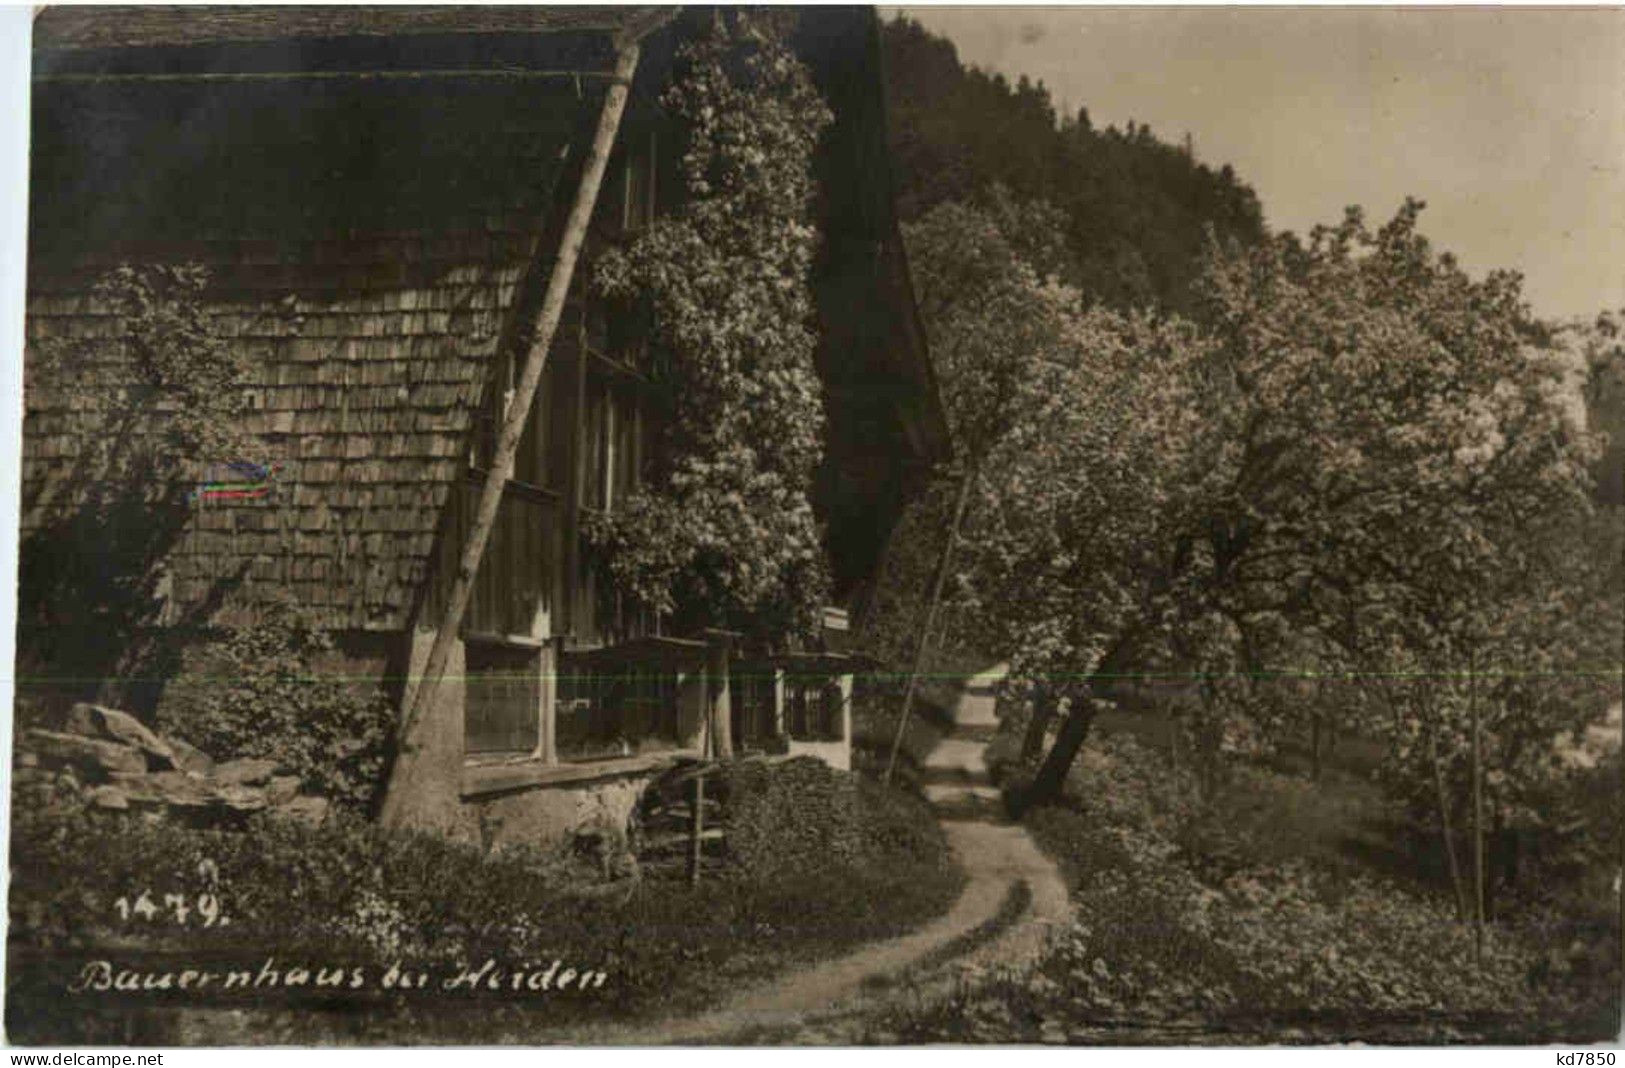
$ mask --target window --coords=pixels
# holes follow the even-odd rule
[[[642,415],[634,389],[596,377],[588,383],[586,410],[583,414],[584,444],[584,465],[582,487],[582,505],[610,513],[637,486],[643,443]]]
[[[839,740],[843,733],[843,703],[840,685],[835,678],[809,677],[788,679],[786,683],[786,713],[788,732],[791,737],[801,740]]]
[[[655,201],[657,146],[656,135],[652,131],[643,136],[633,134],[628,140],[631,146],[625,154],[625,173],[621,184],[622,198],[622,229],[628,232],[637,231],[653,222],[656,206]]]
[[[505,352],[498,355],[492,370],[483,402],[475,413],[475,429],[469,455],[469,466],[476,469],[488,469],[493,461],[502,424],[514,392],[514,368],[511,360]]]
[[[657,184],[663,177],[669,181],[671,176],[660,174],[657,162],[658,142],[654,132],[623,126],[617,144],[607,164],[602,188],[594,213],[592,230],[596,240],[617,243],[624,241],[653,222],[657,208]]]
[[[586,761],[680,748],[676,676],[672,671],[658,668],[619,667],[595,672],[578,657],[566,654],[558,677],[555,727],[559,759],[566,761]]]
[[[569,392],[566,374],[558,369],[558,361],[550,358],[544,369],[515,458],[513,480],[561,493],[567,485],[567,437],[569,425]],[[471,468],[483,470],[492,466],[503,422],[517,393],[518,371],[511,360],[503,356],[494,368],[485,401],[476,414],[476,430],[469,460]]]
[[[465,752],[471,756],[519,756],[534,753],[539,746],[542,705],[541,672],[541,649],[470,640],[465,645]]]
[[[731,677],[730,690],[733,741],[737,747],[759,748],[778,734],[775,704],[775,678],[772,670],[758,665],[738,664]]]

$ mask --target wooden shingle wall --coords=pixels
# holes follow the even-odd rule
[[[221,245],[175,251],[209,264],[214,272],[209,308],[215,331],[251,360],[250,430],[263,445],[263,454],[243,458],[280,465],[271,495],[263,501],[195,501],[172,560],[172,596],[180,605],[203,599],[218,582],[240,576],[227,618],[281,590],[320,610],[332,626],[393,629],[402,626],[428,565],[442,509],[467,468],[468,431],[489,361],[530,254],[529,234],[501,233],[317,243],[283,253],[268,247]],[[75,444],[103,418],[93,398],[31,384],[27,391],[23,459],[24,500],[40,484],[69,476]],[[110,358],[116,358],[118,323],[89,293],[95,265],[69,275],[33,279],[27,331],[31,344],[46,338],[103,338]],[[37,528],[51,517],[38,515],[24,518]]]

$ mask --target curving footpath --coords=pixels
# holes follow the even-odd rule
[[[1034,960],[1068,919],[1068,887],[1054,863],[1041,852],[1023,827],[1005,820],[998,791],[991,783],[982,750],[997,726],[994,692],[1007,667],[1000,663],[967,680],[952,712],[952,727],[921,760],[926,796],[936,806],[950,845],[968,880],[951,911],[919,930],[793,974],[739,996],[715,1010],[698,1017],[577,1038],[592,1043],[622,1045],[793,1041],[800,1042],[851,1042],[863,1014],[905,988],[911,1002],[948,990],[967,973],[1020,968]],[[1020,900],[1025,886],[1025,903],[1018,915],[1009,916],[1011,904]]]

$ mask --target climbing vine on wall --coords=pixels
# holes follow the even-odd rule
[[[116,266],[97,280],[88,300],[100,315],[99,330],[58,333],[32,340],[27,354],[25,400],[33,439],[58,448],[49,468],[30,480],[23,495],[26,535],[19,547],[19,657],[29,674],[41,680],[66,680],[39,695],[42,701],[93,698],[143,711],[152,686],[144,682],[163,676],[173,649],[153,625],[168,604],[169,557],[191,511],[187,496],[208,466],[257,454],[242,425],[249,407],[248,366],[243,354],[218,333],[205,301],[210,276],[201,265],[147,263]]]
[[[683,46],[675,76],[662,101],[686,130],[685,204],[597,263],[595,289],[630,320],[644,322],[667,403],[663,446],[651,475],[616,514],[592,521],[588,531],[618,590],[683,626],[724,625],[772,639],[809,628],[828,584],[824,553],[809,497],[822,449],[823,401],[814,363],[813,307],[808,278],[818,240],[810,215],[812,154],[831,114],[786,42],[787,14],[732,10],[719,14]]]

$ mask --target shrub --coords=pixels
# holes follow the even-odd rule
[[[1264,841],[1295,821],[1315,823],[1291,812],[1304,801],[1297,783],[1252,770],[1236,789],[1262,796],[1274,820],[1222,794],[1212,812],[1194,807],[1192,782],[1166,789],[1171,770],[1154,752],[1120,735],[1098,736],[1084,751],[1066,804],[1033,809],[1027,825],[1073,877],[1074,923],[1033,973],[963,990],[943,1005],[894,1013],[877,1024],[892,1041],[1167,1041],[1170,1034],[1227,1041],[1281,1042],[1291,1032],[1313,1041],[1570,1040],[1604,1037],[1618,1026],[1619,963],[1617,915],[1535,914],[1490,925],[1481,966],[1474,961],[1472,929],[1457,922],[1448,900],[1375,875],[1309,846],[1302,827],[1289,830],[1286,857],[1279,843]]]
[[[731,859],[754,878],[790,877],[842,867],[860,867],[880,858],[889,863],[941,867],[946,866],[946,845],[940,828],[923,801],[834,769],[816,758],[800,757],[774,764],[763,762],[740,763],[726,768],[722,778],[727,847]]]
[[[508,848],[494,854],[435,836],[389,832],[347,815],[316,829],[262,815],[241,831],[197,831],[145,817],[94,813],[75,805],[14,807],[8,1024],[25,1042],[132,1041],[120,1027],[120,1011],[150,1023],[158,1015],[149,1000],[133,1015],[117,1001],[75,1003],[72,1016],[53,1014],[63,983],[90,952],[132,960],[142,955],[257,966],[265,958],[365,968],[375,981],[392,964],[446,971],[490,958],[515,965],[557,959],[608,973],[609,983],[599,994],[539,1001],[493,996],[451,1013],[442,999],[369,998],[365,1012],[349,1001],[325,1016],[257,999],[217,1002],[232,1011],[215,1022],[247,1028],[243,1040],[313,1043],[338,1035],[348,1040],[514,1041],[594,1014],[624,1019],[644,1012],[690,1012],[792,963],[821,959],[863,942],[891,937],[947,909],[961,882],[922,806],[845,776],[795,759],[775,769],[746,769],[735,797],[764,831],[774,825],[802,842],[841,841],[843,862],[801,850],[792,864],[776,865],[762,840],[749,862],[699,884],[648,879],[607,895],[592,866],[563,853]],[[122,921],[114,902],[146,891],[162,906],[165,896],[216,895],[229,926]],[[771,823],[762,806],[804,800],[786,785],[824,783],[804,814]],[[176,1045],[175,1035],[154,1024],[153,1042]],[[810,826],[833,819],[838,829],[823,839]]]
[[[270,606],[258,623],[234,629],[199,652],[199,665],[173,681],[159,710],[159,727],[220,758],[257,757],[274,759],[339,805],[363,811],[381,786],[394,720],[393,708],[380,691],[354,689],[344,680],[319,675],[316,661],[334,649],[332,637],[305,609],[285,602]]]

